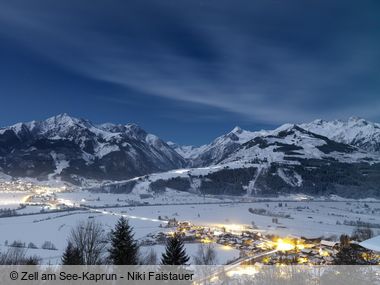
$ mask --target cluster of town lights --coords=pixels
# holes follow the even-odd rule
[[[296,249],[300,250],[304,249],[304,245],[298,240],[295,241],[290,239],[282,239],[280,238],[275,241],[275,246],[276,250],[281,251],[287,251],[296,250]]]
[[[279,239],[275,242],[276,248],[279,251],[287,251],[294,250],[296,246],[288,241],[281,239]]]

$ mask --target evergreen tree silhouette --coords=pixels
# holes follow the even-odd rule
[[[65,250],[61,259],[63,265],[79,265],[83,264],[83,262],[80,251],[76,247],[75,248],[71,242],[69,242]]]
[[[166,245],[166,249],[165,253],[162,254],[162,258],[161,261],[162,265],[185,265],[189,260],[189,258],[186,253],[183,242],[181,237],[177,233],[172,236],[173,237],[168,238]]]
[[[138,251],[139,247],[134,239],[133,229],[125,218],[121,217],[117,223],[114,230],[111,231],[111,246],[109,250],[109,257],[113,265],[134,265],[138,264]]]

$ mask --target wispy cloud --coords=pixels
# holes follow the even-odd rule
[[[335,13],[333,9],[324,14],[322,10],[330,7],[326,2],[321,3],[321,8],[315,12],[302,5],[308,19],[287,7],[284,16],[270,8],[279,9],[277,1],[270,1],[272,6],[265,5],[260,1],[255,5],[241,3],[240,8],[224,1],[204,9],[184,0],[183,6],[154,1],[144,1],[140,3],[112,1],[102,4],[86,5],[71,1],[54,6],[45,1],[40,0],[32,2],[20,1],[0,4],[0,33],[19,41],[27,48],[32,49],[74,72],[98,80],[112,83],[150,95],[204,105],[235,113],[249,119],[267,123],[297,122],[318,118],[332,118],[356,115],[378,119],[380,108],[379,84],[375,77],[379,75],[380,53],[378,31],[347,31],[339,21],[346,23],[355,11],[345,9],[346,18],[338,18],[338,22],[322,23],[322,17]]]

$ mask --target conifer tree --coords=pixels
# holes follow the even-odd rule
[[[61,259],[62,259],[62,264],[65,265],[79,265],[83,264],[83,260],[82,259],[81,254],[78,248],[74,247],[72,243],[70,242],[68,242],[68,244],[65,250]]]
[[[364,259],[363,255],[363,252],[357,248],[356,247],[355,245],[350,243],[350,239],[348,235],[343,234],[340,238],[340,244],[338,253],[334,256],[334,261],[336,265],[363,265],[370,264]]]
[[[113,265],[137,265],[139,260],[138,255],[138,251],[139,247],[134,239],[133,229],[129,225],[127,220],[122,216],[117,223],[114,230],[111,231],[111,246],[108,251],[109,251],[109,257]]]
[[[185,265],[189,260],[189,258],[186,253],[182,239],[179,234],[175,233],[172,237],[168,238],[166,246],[166,251],[162,254],[162,258],[161,261],[162,265]]]

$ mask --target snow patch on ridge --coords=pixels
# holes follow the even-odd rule
[[[298,187],[302,186],[302,178],[299,174],[295,172],[289,173],[288,174],[281,168],[279,168],[277,172],[280,178],[289,185],[294,187]]]
[[[50,154],[53,159],[55,163],[55,166],[56,168],[54,172],[48,175],[48,179],[51,180],[53,180],[56,175],[60,175],[62,171],[70,165],[69,161],[65,160],[65,158],[63,155],[59,155],[53,151],[51,151]]]

